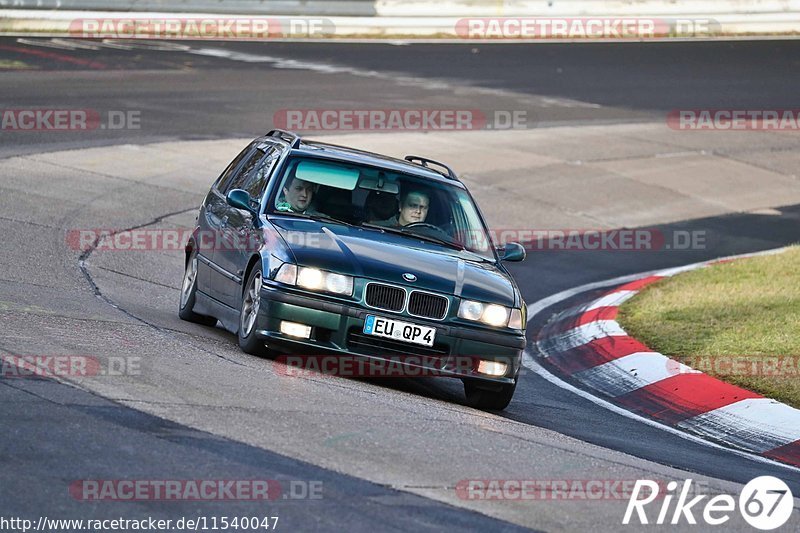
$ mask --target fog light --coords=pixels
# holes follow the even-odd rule
[[[303,324],[296,323],[285,321],[281,321],[280,326],[280,330],[283,334],[295,337],[310,339],[311,331],[311,327]]]
[[[478,367],[478,372],[483,374],[495,376],[500,376],[505,375],[507,368],[507,364],[502,362],[488,361],[481,360]]]

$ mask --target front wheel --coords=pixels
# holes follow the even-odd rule
[[[494,389],[483,388],[478,384],[470,380],[464,380],[464,386],[467,403],[472,407],[482,410],[499,411],[505,409],[509,404],[513,397],[518,379],[515,377],[513,384],[502,384],[499,389]]]
[[[208,326],[213,326],[218,322],[216,318],[204,315],[197,314],[193,310],[196,298],[198,261],[196,252],[192,252],[187,262],[181,289],[181,296],[178,316],[183,320]]]
[[[262,268],[259,263],[252,270],[249,275],[242,295],[242,299],[240,307],[240,316],[238,332],[238,339],[240,348],[246,353],[254,355],[270,355],[263,341],[256,336],[258,321],[261,303],[261,290],[263,279]]]

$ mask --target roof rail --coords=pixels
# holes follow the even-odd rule
[[[277,137],[285,141],[290,144],[292,149],[299,148],[301,140],[301,137],[295,133],[289,131],[278,129],[274,129],[269,131],[266,135],[268,137]]]
[[[446,172],[436,169],[430,169],[452,180],[459,181],[459,180],[452,168],[447,165],[437,161],[419,156],[412,155],[408,155],[403,159],[426,168],[430,168],[429,163],[443,168]]]

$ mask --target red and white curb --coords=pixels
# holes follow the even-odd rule
[[[618,286],[601,297],[582,305],[568,309],[554,316],[539,333],[536,343],[543,358],[539,360],[543,366],[555,367],[560,373],[610,399],[615,404],[635,413],[706,439],[796,466],[800,466],[800,410],[722,381],[695,370],[651,349],[627,334],[616,320],[619,306],[646,286],[663,278],[718,262],[711,261],[679,268],[658,271]]]

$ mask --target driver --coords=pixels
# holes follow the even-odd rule
[[[314,183],[303,180],[293,176],[288,181],[283,187],[283,191],[285,200],[278,203],[276,209],[280,211],[286,211],[298,213],[315,214],[314,210],[309,208],[314,195]]]
[[[382,223],[382,225],[388,226],[401,227],[409,224],[423,222],[426,220],[430,204],[430,197],[428,193],[423,190],[407,190],[401,197],[398,214]]]

